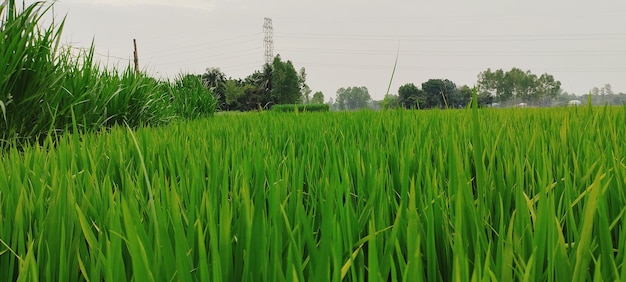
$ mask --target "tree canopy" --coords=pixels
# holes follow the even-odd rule
[[[303,104],[310,103],[311,99],[310,95],[312,91],[306,82],[306,75],[307,77],[306,71],[304,67],[302,67],[299,72],[298,75],[298,80],[301,96],[301,101]]]
[[[355,87],[341,88],[337,90],[337,96],[336,101],[339,110],[356,110],[366,108],[371,99],[370,95],[367,88],[364,86],[359,87]]]
[[[314,93],[312,99],[311,98],[310,103],[315,104],[323,104],[324,102],[324,96],[322,92],[320,91],[318,91]]]
[[[422,84],[422,89],[420,89],[413,83],[409,83],[401,86],[398,90],[398,98],[399,104],[408,109],[416,108],[420,109],[439,108],[456,108],[465,107],[471,100],[472,91],[468,86],[464,86],[457,88],[455,83],[447,79],[430,79]]]
[[[271,101],[275,104],[294,104],[299,102],[302,95],[300,86],[304,83],[299,78],[297,73],[291,61],[282,62],[280,55],[277,55],[272,63],[273,69],[272,80],[273,86],[270,92]]]
[[[247,111],[270,107],[277,104],[324,103],[324,95],[320,92],[316,92],[311,96],[312,91],[306,82],[307,73],[303,67],[297,72],[291,60],[284,61],[278,54],[271,64],[267,64],[244,79],[226,79],[226,75],[217,68],[207,68],[205,73],[198,75],[219,101],[219,109]],[[387,109],[401,107],[409,109],[452,108],[461,108],[467,106],[472,96],[472,89],[465,85],[458,87],[450,79],[430,79],[420,84],[408,83],[400,86],[396,95],[387,95],[383,101],[372,101],[366,86],[342,88],[338,89],[334,102],[329,103],[333,110],[354,110],[368,107],[383,108]],[[477,89],[479,106],[491,105],[493,102],[515,104],[522,102],[532,105],[550,105],[561,93],[561,83],[552,76],[546,73],[539,75],[513,67],[510,71],[488,69],[478,74]],[[593,89],[593,94],[613,94],[610,84],[602,88]]]
[[[225,98],[226,82],[227,80],[225,74],[218,68],[207,68],[204,74],[200,76],[204,85],[209,88],[214,95],[217,96],[218,102],[218,107],[222,107],[225,103],[226,97]]]
[[[412,83],[407,84],[403,85],[398,89],[398,103],[404,107],[408,109],[413,108],[423,108],[425,105],[425,96],[423,91],[419,89],[416,85]]]
[[[400,103],[399,95],[387,94],[384,98],[381,105],[382,107],[382,109],[396,109],[401,107],[405,107]]]
[[[264,64],[260,71],[258,70],[243,79],[236,79],[230,78],[226,79],[226,75],[217,68],[208,68],[204,74],[198,76],[202,78],[204,85],[211,90],[214,95],[218,96],[219,102],[219,109],[229,111],[244,111],[255,110],[263,108],[266,109],[271,106],[278,104],[294,104],[302,102],[305,103],[309,102],[311,90],[306,82],[306,73],[303,67],[297,73],[291,61],[283,61],[278,54],[271,64]],[[315,94],[311,102],[322,103],[324,98],[322,92]]]
[[[536,104],[543,104],[546,100],[555,98],[560,92],[561,83],[555,79],[552,75],[545,73],[540,76],[535,75],[528,70],[525,72],[518,68],[513,68],[506,72],[501,69],[494,71],[488,69],[478,75],[478,79],[477,86],[480,94],[494,96],[495,100],[500,103],[512,100],[514,103],[521,102]]]
[[[422,84],[422,89],[425,93],[426,99],[426,108],[446,108],[451,107],[450,100],[456,90],[456,85],[451,81],[447,79],[430,79]]]

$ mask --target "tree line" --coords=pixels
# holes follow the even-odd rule
[[[337,90],[336,99],[328,101],[333,110],[356,110],[364,108],[379,109],[377,108],[392,109],[396,108],[417,109],[444,108],[461,108],[466,106],[471,99],[472,91],[470,87],[466,86],[457,87],[455,83],[447,79],[431,79],[426,82],[422,83],[420,88],[413,83],[404,84],[398,88],[398,95],[389,94],[385,96],[384,101],[372,101],[366,86],[356,87],[341,88]],[[491,99],[484,99],[484,97],[479,97],[479,102],[483,105],[491,102]]]
[[[291,60],[283,61],[278,54],[271,64],[265,64],[261,69],[242,79],[227,78],[225,74],[218,68],[207,68],[205,73],[198,75],[206,86],[211,90],[218,100],[218,106],[221,111],[247,111],[271,108],[273,105],[286,104],[317,103],[321,104],[325,102],[322,92],[316,92],[311,97],[310,93],[312,92],[306,82],[306,73],[305,68],[301,68],[299,72],[296,71]]]
[[[561,85],[560,81],[554,79],[552,75],[545,73],[539,76],[532,73],[529,70],[525,72],[518,68],[513,68],[506,72],[501,69],[494,71],[488,69],[478,75],[478,79],[477,86],[479,94],[493,97],[496,103],[526,103],[530,105],[543,106],[549,106],[552,99],[556,98],[561,92]]]
[[[431,79],[421,84],[421,89],[413,83],[406,84],[399,87],[397,96],[389,95],[383,101],[383,108],[394,108],[401,107],[409,109],[413,108],[418,109],[445,108],[460,108],[465,107],[470,100],[472,95],[472,89],[466,86],[457,87],[455,83],[447,79]]]
[[[264,109],[281,104],[324,104],[324,94],[318,91],[313,94],[306,82],[306,72],[304,68],[296,71],[291,61],[284,61],[278,54],[271,64],[265,64],[261,69],[242,79],[226,78],[226,75],[217,68],[208,68],[204,74],[198,75],[206,86],[217,96],[219,111],[246,111]],[[407,83],[399,87],[396,94],[387,94],[382,101],[373,101],[366,86],[343,87],[337,90],[336,95],[327,102],[332,110],[356,110],[364,108],[381,109],[407,108],[405,109],[465,108],[471,100],[472,88],[466,85],[458,86],[450,79],[430,79],[418,85]],[[477,91],[478,105],[482,107],[491,106],[515,106],[521,103],[533,106],[563,105],[577,97],[562,91],[560,82],[548,73],[537,75],[528,70],[524,71],[514,67],[507,71],[500,69],[494,70],[488,69],[478,74],[475,87]],[[590,93],[593,103],[623,104],[624,95],[614,94],[609,84],[601,88],[594,88]]]
[[[516,68],[506,71],[501,69],[494,71],[488,69],[479,74],[476,86],[478,93],[478,105],[482,107],[500,104],[515,104],[523,102],[532,105],[547,105],[561,93],[561,83],[552,76],[546,73],[539,76],[527,71]],[[396,108],[419,109],[446,108],[465,108],[471,100],[473,89],[466,85],[458,87],[455,83],[448,79],[430,79],[419,86],[413,83],[408,83],[400,86],[396,94],[387,94],[380,104],[381,108],[390,109]],[[336,100],[329,102],[334,110],[352,110],[378,104],[371,100],[365,87],[350,87],[348,88],[340,88],[337,92]]]

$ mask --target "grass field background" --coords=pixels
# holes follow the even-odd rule
[[[341,281],[385,280],[424,281],[476,280],[485,281],[560,281],[626,278],[626,238],[623,231],[626,181],[626,107],[578,108],[457,110],[308,113],[280,113],[266,112],[235,115],[219,115],[206,119],[135,130],[120,126],[98,133],[66,135],[56,141],[0,152],[0,274],[7,280],[174,281]]]

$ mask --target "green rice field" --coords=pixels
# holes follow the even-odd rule
[[[626,107],[575,107],[543,109],[505,109],[307,113],[264,112],[234,115],[217,115],[210,118],[135,129],[120,125],[97,133],[68,134],[16,149],[0,150],[0,281],[517,281],[626,280],[626,233],[623,226],[626,203]]]

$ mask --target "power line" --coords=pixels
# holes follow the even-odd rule
[[[227,65],[224,67],[222,67],[222,69],[227,70],[237,70],[246,68],[251,67],[257,67],[262,65],[263,63],[263,62],[256,60],[258,61],[241,64],[233,65]]]
[[[130,63],[131,59],[130,58],[126,58],[115,56],[108,54],[101,53],[94,50],[93,51],[93,55],[109,59],[114,59],[122,61],[129,61]],[[85,53],[83,54],[88,54],[92,52],[91,48],[81,47],[77,47],[69,45],[63,45],[62,48],[68,48],[70,49],[79,51]]]
[[[253,42],[258,42],[258,36],[262,33],[256,33],[254,34],[246,35],[234,37],[226,39],[217,40],[213,41],[190,45],[183,47],[174,49],[170,49],[152,52],[151,54],[156,55],[165,56],[174,54],[178,54],[184,51],[192,51],[205,50],[208,48],[218,48],[227,47],[235,45],[240,45],[244,43]],[[230,42],[226,44],[214,45],[222,42]],[[253,37],[254,36],[256,37],[244,40],[238,40],[245,38]]]
[[[404,51],[399,54],[403,55],[426,56],[449,56],[472,57],[487,57],[500,56],[523,57],[564,56],[605,56],[626,55],[626,50],[593,50],[591,51],[523,51],[519,52],[513,51],[505,51],[495,52],[479,51],[469,52],[463,51],[459,52],[453,51]],[[326,49],[316,48],[286,48],[280,50],[283,51],[298,53],[334,54],[357,55],[395,55],[396,51],[375,49],[364,49],[358,50],[352,49],[330,48]]]
[[[508,34],[492,35],[404,35],[365,35],[343,34],[311,34],[289,33],[277,33],[276,37],[280,38],[295,39],[332,40],[375,41],[386,41],[393,40],[429,42],[482,42],[487,41],[491,42],[496,41],[573,41],[596,40],[626,39],[626,34],[622,33],[588,34],[565,34],[525,35],[512,35]]]
[[[359,65],[349,64],[327,64],[311,62],[311,63],[302,64],[312,68],[352,69],[369,70],[389,70],[394,67],[391,65],[371,65],[363,64]],[[396,67],[398,71],[402,70],[425,71],[444,71],[467,72],[483,71],[487,68],[475,67],[463,67],[441,66],[400,66]],[[626,73],[626,67],[624,68],[545,68],[544,71],[557,72],[586,73],[600,73],[604,72],[613,73]]]
[[[195,56],[191,58],[183,60],[177,60],[160,64],[163,66],[169,66],[179,64],[184,64],[194,62],[198,62],[210,60],[215,58],[224,59],[231,59],[245,57],[254,56],[258,55],[258,51],[262,48],[259,47],[251,50],[241,50],[248,52],[240,53],[224,52],[224,53],[205,55]],[[158,58],[160,57],[155,57]]]

